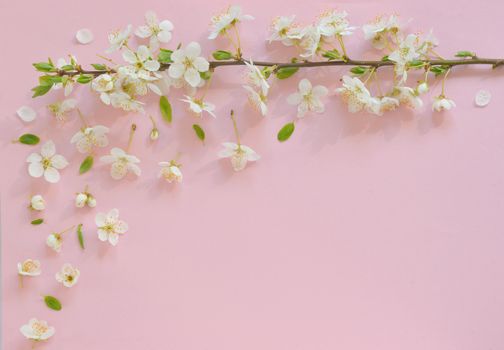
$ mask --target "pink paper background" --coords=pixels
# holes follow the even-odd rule
[[[345,68],[306,70],[287,81],[273,82],[269,117],[261,118],[246,103],[241,68],[219,69],[207,98],[218,105],[218,120],[202,119],[208,138],[204,147],[194,136],[190,125],[196,121],[178,100],[180,92],[169,95],[175,110],[172,127],[159,122],[162,136],[154,145],[147,139],[151,121],[140,115],[127,115],[101,105],[85,86],[75,93],[88,120],[111,126],[111,145],[125,147],[130,122],[139,124],[132,151],[141,157],[142,177],[118,182],[111,180],[106,167],[100,165],[84,176],[75,175],[82,157],[68,141],[80,125],[75,113],[65,126],[57,125],[43,107],[61,96],[58,92],[32,101],[29,89],[37,83],[30,63],[74,53],[83,64],[100,61],[94,56],[107,48],[106,35],[112,29],[143,22],[143,13],[150,8],[176,25],[172,45],[197,39],[208,55],[226,42],[206,40],[209,17],[229,5],[224,1],[2,1],[0,5],[0,29],[3,34],[0,94],[2,154],[2,345],[5,350],[30,349],[18,328],[33,316],[44,319],[57,328],[55,337],[39,348],[57,350],[159,349],[188,350],[317,350],[328,349],[445,350],[504,349],[504,165],[504,69],[493,72],[485,68],[456,69],[447,85],[447,93],[458,102],[455,111],[435,116],[430,110],[430,94],[425,108],[418,114],[403,109],[380,118],[364,114],[350,115],[333,93],[326,100],[326,114],[309,116],[299,123],[291,141],[280,145],[276,140],[277,130],[295,115],[285,100],[302,76],[335,89]],[[504,57],[502,34],[503,1],[489,0],[470,3],[455,0],[353,1],[336,5],[349,12],[351,23],[360,26],[379,13],[400,13],[404,19],[415,18],[408,28],[426,31],[433,27],[441,42],[440,53],[449,56],[458,50],[474,50],[482,56]],[[256,59],[291,57],[291,50],[265,43],[268,25],[274,16],[296,14],[305,23],[336,3],[316,0],[305,2],[243,0],[240,5],[257,19],[240,27],[245,55]],[[60,152],[72,162],[56,186],[28,176],[25,158],[35,149],[9,142],[27,131],[55,141]],[[235,108],[243,142],[257,150],[262,159],[239,174],[232,173],[228,162],[215,159],[221,142],[233,139],[228,110]],[[94,214],[116,207],[131,228],[115,248],[97,240]],[[81,253],[74,232],[67,236],[60,256],[46,248],[44,241],[50,232],[83,222],[87,248]],[[175,187],[157,180],[158,161],[168,159],[181,150],[185,182]],[[16,263],[28,257],[42,260],[43,276],[26,280],[22,291],[17,286]],[[25,208],[32,193],[43,193],[48,203],[44,226],[30,226],[31,213]],[[80,267],[81,279],[73,289],[66,289],[55,282],[54,275],[65,261]],[[99,201],[96,209],[75,209],[72,198],[88,184]],[[353,57],[373,57],[359,30],[348,42]],[[23,125],[14,112],[25,103],[38,109],[39,117],[33,124]],[[59,313],[47,309],[38,295],[51,293],[61,299],[65,308]],[[474,106],[473,97],[480,87],[492,92],[493,101],[484,110]],[[95,41],[86,47],[75,43],[74,33],[85,26],[95,33]],[[150,98],[149,112],[159,119],[156,98]]]

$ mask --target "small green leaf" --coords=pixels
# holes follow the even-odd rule
[[[430,66],[430,71],[436,75],[434,76],[437,76],[445,73],[449,67],[445,66],[432,66],[431,68]]]
[[[77,234],[80,247],[84,250],[85,249],[84,240],[82,229],[83,224],[79,224],[77,227]]]
[[[56,311],[60,311],[62,308],[61,302],[56,298],[52,296],[48,295],[47,294],[44,298],[45,304],[51,309]]]
[[[39,77],[39,81],[40,85],[50,85],[58,83],[61,83],[63,79],[63,77],[55,75],[44,75]]]
[[[414,60],[409,62],[408,61],[408,66],[414,69],[416,69],[421,68],[425,66],[425,62],[421,60]]]
[[[352,74],[359,75],[365,74],[369,69],[368,67],[358,66],[351,68],[350,71]]]
[[[295,124],[292,122],[285,124],[280,130],[277,135],[277,137],[278,141],[283,142],[289,139],[293,133],[295,129]]]
[[[336,49],[332,49],[334,50],[329,50],[324,52],[322,55],[322,56],[326,58],[330,61],[333,60],[337,60],[342,58],[342,56],[340,52]]]
[[[94,159],[92,155],[90,155],[86,157],[81,164],[79,170],[79,174],[83,174],[89,171],[92,167],[94,163]]]
[[[475,58],[476,56],[477,55],[473,52],[469,51],[458,51],[455,55],[455,57],[459,57],[463,58],[467,57],[471,58]]]
[[[172,121],[172,109],[171,105],[166,96],[161,96],[160,99],[159,104],[161,113],[163,118],[167,123],[171,123]]]
[[[43,223],[44,221],[44,219],[40,218],[38,219],[36,219],[32,221],[31,222],[32,225],[39,225]]]
[[[194,130],[197,137],[202,141],[206,140],[205,139],[205,133],[201,126],[197,124],[193,124],[193,130]]]
[[[40,139],[37,135],[31,134],[22,134],[18,139],[19,142],[23,144],[30,145],[35,145],[39,143]]]
[[[33,98],[44,95],[51,89],[52,85],[53,84],[43,84],[45,85],[40,85],[35,87],[31,89],[34,93],[33,92],[32,98]]]
[[[209,80],[211,78],[212,74],[212,72],[210,71],[206,71],[204,72],[200,72],[200,77],[204,80]]]
[[[72,65],[65,65],[60,68],[60,69],[64,71],[69,71],[74,70],[74,66]]]
[[[381,61],[386,62],[390,61],[390,60],[388,55],[386,55],[382,57]]]
[[[54,67],[51,63],[45,62],[41,62],[37,63],[34,63],[33,66],[34,66],[36,70],[43,72],[50,72],[54,71],[55,68]]]
[[[233,56],[231,52],[222,50],[217,50],[212,53],[213,58],[217,60],[228,60],[232,58]]]
[[[160,63],[166,63],[164,64],[172,63],[171,56],[173,52],[173,51],[165,49],[160,49],[157,59]]]
[[[286,79],[290,77],[296,73],[299,69],[298,67],[282,67],[284,68],[279,68],[276,72],[276,77],[279,79]]]
[[[103,71],[107,70],[107,69],[106,65],[102,64],[95,63],[90,65],[92,66],[92,67],[97,70],[101,70]]]
[[[76,80],[78,83],[82,84],[86,84],[92,81],[93,80],[93,76],[88,74],[84,75],[81,74]]]

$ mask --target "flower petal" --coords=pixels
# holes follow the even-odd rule
[[[47,181],[51,183],[56,183],[60,180],[60,176],[59,172],[56,168],[50,167],[44,171],[44,177],[46,180]]]
[[[44,169],[42,164],[39,162],[33,162],[29,164],[28,171],[30,175],[31,176],[37,178],[41,177],[44,173]]]
[[[49,158],[55,155],[56,150],[54,142],[51,140],[49,140],[42,146],[41,151],[41,155],[44,157]]]
[[[94,38],[93,33],[89,30],[90,29],[84,28],[77,31],[76,36],[77,41],[81,44],[88,44],[92,42]]]
[[[201,48],[199,43],[195,42],[192,42],[188,44],[184,51],[185,51],[185,54],[187,57],[194,58],[198,57],[201,53]]]
[[[26,122],[30,122],[34,120],[36,118],[37,114],[33,109],[27,106],[22,106],[17,110],[17,114],[22,121]]]
[[[184,79],[193,87],[197,87],[201,81],[201,78],[199,73],[196,69],[192,68],[190,68],[186,70],[184,74]]]
[[[58,169],[62,169],[66,167],[69,164],[67,160],[61,155],[54,155],[51,159],[51,164],[54,168]]]

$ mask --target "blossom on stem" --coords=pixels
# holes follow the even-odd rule
[[[247,90],[248,92],[248,99],[253,108],[260,112],[262,116],[266,116],[268,110],[267,105],[267,96],[262,93],[262,91],[257,91],[251,87],[247,85],[243,85],[243,88]]]
[[[229,142],[225,142],[221,144],[224,146],[224,149],[219,152],[218,156],[221,158],[230,158],[232,166],[235,171],[239,171],[243,170],[246,166],[247,162],[260,160],[260,156],[251,148],[247,146],[240,144]]]
[[[442,94],[441,94],[434,99],[432,107],[433,110],[440,112],[444,110],[449,110],[456,106],[455,102],[452,100],[447,98]]]
[[[216,38],[222,34],[233,26],[242,21],[247,20],[252,20],[255,18],[250,15],[243,15],[241,7],[237,5],[233,5],[228,8],[224,13],[211,17],[211,25],[210,34],[207,38],[211,40]]]
[[[165,162],[163,161],[158,163],[161,168],[159,173],[158,176],[159,178],[163,178],[170,183],[175,182],[181,183],[183,176],[180,167],[182,166],[175,161],[173,160],[169,162]]]
[[[183,78],[190,86],[195,87],[199,85],[202,79],[200,75],[201,72],[205,72],[209,70],[209,63],[204,57],[200,57],[201,49],[200,45],[196,42],[191,42],[185,47],[174,51],[171,56],[173,62],[168,69],[169,76],[175,79]]]
[[[254,87],[260,89],[263,95],[267,95],[270,87],[263,72],[256,66],[254,65],[251,59],[250,62],[244,61],[247,68],[247,73],[246,75],[248,83]]]
[[[145,25],[139,27],[135,30],[135,34],[140,38],[149,39],[149,46],[151,50],[157,50],[159,47],[159,42],[166,43],[170,41],[172,37],[172,31],[174,27],[171,21],[167,20],[159,21],[156,14],[152,11],[148,11],[145,15]]]
[[[321,35],[328,37],[332,37],[336,35],[344,36],[351,35],[356,28],[351,26],[346,18],[348,15],[346,11],[339,12],[334,10],[325,12],[321,15],[318,21],[317,26],[319,30]]]
[[[291,16],[280,16],[275,18],[271,26],[271,34],[269,38],[269,43],[274,41],[278,41],[282,42],[285,46],[291,46],[298,42],[302,35],[300,29],[294,23],[295,16],[293,15]]]
[[[371,40],[373,47],[380,50],[385,48],[387,44],[388,38],[389,33],[395,34],[399,31],[399,27],[398,20],[397,16],[393,15],[389,16],[379,16],[372,21],[372,22],[365,25],[363,27],[364,36],[366,40]]]
[[[108,53],[114,52],[119,50],[126,46],[130,37],[131,29],[132,31],[132,26],[128,25],[124,31],[119,30],[115,31],[109,34],[108,39],[111,46],[107,50]]]
[[[75,109],[77,105],[77,101],[74,99],[64,99],[66,100],[56,102],[48,105],[47,107],[48,109],[55,118],[59,121],[65,121],[68,113],[69,112]]]
[[[348,106],[348,112],[355,113],[367,108],[371,102],[371,95],[369,91],[364,84],[359,78],[344,75],[342,79],[343,83],[342,87],[336,89],[336,93],[340,95],[342,99]]]

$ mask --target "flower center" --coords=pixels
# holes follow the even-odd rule
[[[47,158],[43,158],[42,163],[42,165],[44,169],[45,170],[51,166],[51,159],[46,157]]]

